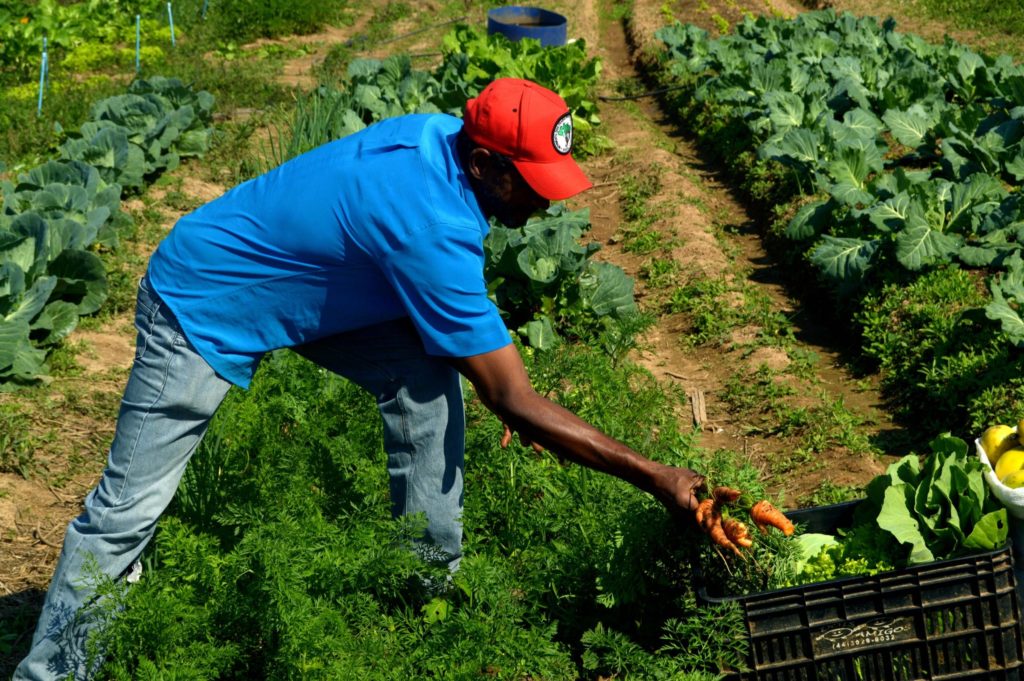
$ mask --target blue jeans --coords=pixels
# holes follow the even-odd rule
[[[156,522],[171,500],[189,460],[230,386],[193,349],[175,318],[144,280],[140,282],[135,323],[138,331],[135,358],[122,402],[107,465],[96,488],[86,496],[83,513],[69,524],[57,568],[48,591],[29,653],[14,672],[14,680],[87,678],[91,675],[84,642],[95,625],[86,608],[94,598],[90,585],[96,574],[124,578],[154,534]],[[316,363],[355,382],[374,396],[383,418],[393,515],[422,512],[428,517],[426,545],[433,546],[454,571],[461,555],[464,425],[461,378],[445,361],[426,355],[413,326],[405,319],[334,336],[293,349]]]

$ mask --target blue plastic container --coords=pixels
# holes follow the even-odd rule
[[[567,40],[567,18],[558,13],[536,7],[516,6],[505,6],[492,9],[488,12],[488,34],[499,33],[514,41],[524,38],[538,39],[544,47],[565,45]]]

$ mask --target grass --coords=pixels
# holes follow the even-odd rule
[[[268,63],[260,59],[238,59],[231,61],[224,61],[208,56],[204,50],[208,46],[198,43],[190,48],[176,51],[168,59],[166,70],[187,83],[194,83],[200,88],[211,92],[215,98],[215,112],[229,115],[240,109],[252,109],[263,110],[279,105],[291,104],[293,98],[293,88],[277,83],[274,77],[280,70],[281,64]]]
[[[614,0],[609,4],[602,2],[599,8],[601,19],[605,21],[621,22],[632,15],[634,4],[634,0]]]
[[[672,291],[667,301],[665,311],[673,313],[686,313],[692,326],[686,337],[687,344],[697,346],[726,344],[732,332],[745,327],[757,327],[757,335],[751,343],[752,347],[769,346],[787,348],[793,347],[793,324],[785,314],[777,310],[771,298],[756,287],[740,277],[711,279],[695,278],[688,283],[677,287]]]
[[[125,82],[107,76],[93,77],[80,82],[56,68],[51,78],[57,82],[46,91],[41,115],[37,115],[36,88],[5,88],[0,85],[0,171],[6,170],[10,176],[35,166],[51,157],[63,137],[60,129],[76,129],[88,118],[91,104],[101,98],[122,93],[125,88]]]
[[[834,397],[822,392],[819,397],[818,405],[810,409],[790,411],[791,414],[801,412],[796,416],[788,415],[779,419],[779,432],[783,434],[797,433],[807,448],[816,453],[835,447],[841,447],[854,451],[874,451],[871,441],[862,434],[862,427],[867,424],[863,418],[851,412],[846,406],[841,396]]]
[[[73,376],[76,372],[73,355],[69,353],[65,356],[69,364],[68,377],[54,379],[53,384],[44,388],[26,388],[18,392],[16,401],[0,400],[0,472],[15,473],[27,479],[38,479],[50,486],[61,488],[73,477],[80,474],[84,465],[91,471],[105,458],[105,447],[119,404],[119,394],[95,391],[95,383],[101,379],[92,376],[88,383]],[[96,428],[97,423],[110,423],[110,428]],[[100,461],[90,461],[96,456]]]
[[[34,426],[25,411],[16,404],[5,402],[0,402],[0,472],[16,473],[27,479],[32,472],[35,464],[34,452],[37,444],[37,437],[33,434]]]
[[[778,372],[764,365],[760,365],[750,373],[743,371],[735,373],[726,383],[721,398],[733,412],[742,415],[772,414],[781,411],[785,408],[785,398],[795,395],[795,389],[782,380]]]
[[[670,258],[654,257],[641,266],[640,275],[649,286],[656,288],[664,288],[670,286],[676,281],[680,268],[678,262]]]
[[[290,104],[279,103],[254,111],[250,115],[226,122],[216,129],[215,142],[198,169],[206,180],[226,187],[230,187],[252,178],[267,170],[265,148],[274,138],[274,133],[285,121],[290,119],[294,108],[294,98]]]
[[[643,255],[652,253],[665,244],[666,237],[654,226],[661,216],[659,207],[652,205],[651,200],[661,189],[661,169],[657,166],[652,172],[642,175],[628,175],[619,180],[620,192],[620,207],[622,218],[622,225],[616,238],[620,241],[625,251]]]
[[[815,393],[810,393],[805,381],[791,380],[804,369],[779,371],[762,364],[752,371],[739,370],[727,381],[720,398],[736,418],[745,422],[748,434],[783,438],[792,443],[787,456],[773,458],[770,469],[773,475],[783,476],[812,462],[814,455],[835,448],[844,448],[854,452],[879,453],[879,447],[865,434],[866,426],[874,425],[871,421],[851,411],[841,396],[834,396],[820,389]]]
[[[636,97],[645,93],[647,89],[646,85],[638,76],[626,76],[614,80],[609,83],[610,87],[617,95],[623,97]],[[635,104],[636,103],[627,99],[623,105]],[[636,113],[635,109],[630,113]]]
[[[330,24],[349,21],[349,4],[345,2],[323,3],[316,0],[266,0],[256,3],[246,0],[219,0],[215,3],[209,3],[205,17],[201,19],[202,0],[184,0],[179,2],[177,14],[190,18],[186,27],[202,39],[211,43],[222,43],[227,42],[244,43],[260,38],[273,38],[314,33]]]
[[[864,494],[863,489],[859,487],[846,485],[837,485],[831,481],[825,480],[812,492],[799,498],[798,502],[801,507],[813,507],[831,505],[863,498]]]
[[[1008,53],[1020,59],[1024,56],[1024,50],[1021,46],[1021,40],[1024,36],[1024,5],[1018,2],[1004,2],[1000,0],[917,0],[916,6],[929,16],[938,20],[949,23],[958,28],[978,30],[984,49]]]

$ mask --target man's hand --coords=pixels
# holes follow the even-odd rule
[[[503,423],[504,431],[500,443],[501,448],[506,449],[511,442],[513,434],[509,426]],[[532,447],[535,452],[540,453],[544,451],[544,448],[540,445],[527,439],[520,434],[520,441],[523,445]]]
[[[699,526],[706,532],[713,543],[721,549],[731,550],[737,556],[743,556],[741,548],[751,548],[753,543],[746,525],[735,518],[723,515],[723,509],[726,505],[735,503],[743,495],[740,490],[725,486],[714,487],[710,496],[700,501],[695,514],[695,518]]]
[[[691,469],[660,464],[653,476],[655,487],[652,494],[671,511],[687,513],[695,511],[699,502],[695,494],[705,486],[705,478]]]

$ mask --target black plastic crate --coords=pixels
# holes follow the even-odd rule
[[[872,576],[847,578],[740,596],[711,595],[700,579],[700,566],[696,566],[698,600],[708,604],[737,602],[742,610],[750,646],[747,662],[750,671],[729,673],[724,677],[732,681],[915,681],[923,679],[1024,679],[1020,618],[1010,546],[998,550],[896,570]],[[858,501],[791,512],[786,515],[812,532],[834,533],[835,529],[849,525]]]

